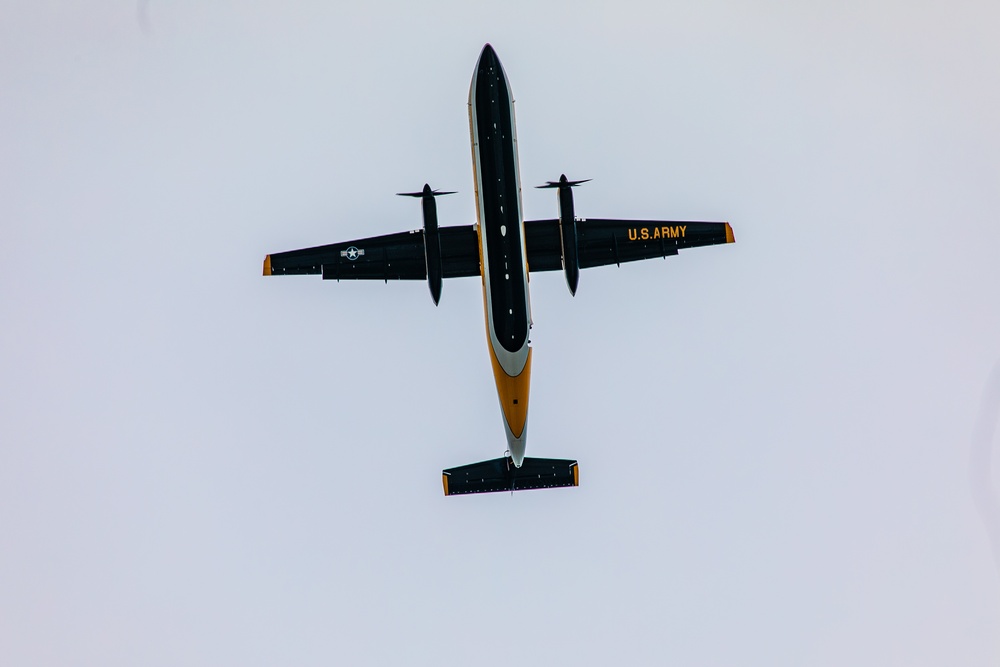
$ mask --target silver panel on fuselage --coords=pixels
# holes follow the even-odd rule
[[[528,335],[531,323],[527,268],[513,103],[509,83],[492,47],[487,45],[480,56],[470,88],[469,104],[481,249],[487,323],[490,344],[501,367],[509,376],[518,376],[524,368],[528,355]]]

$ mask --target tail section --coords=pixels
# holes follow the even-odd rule
[[[444,470],[442,476],[445,496],[481,493],[515,491],[548,488],[579,486],[579,470],[577,461],[558,459],[525,458],[520,468],[515,467],[511,458],[505,457]]]

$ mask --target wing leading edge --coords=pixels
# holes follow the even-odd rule
[[[676,255],[680,249],[734,242],[732,227],[724,222],[625,220],[587,218],[576,220],[576,227],[579,269]],[[526,247],[530,272],[562,270],[562,239],[559,219],[525,221]]]

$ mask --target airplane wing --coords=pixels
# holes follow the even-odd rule
[[[348,280],[425,280],[427,276],[423,230],[410,231],[272,254],[265,258],[263,275],[321,274],[323,279]],[[478,240],[474,226],[440,227],[439,232],[443,278],[480,276]]]
[[[579,267],[584,268],[676,255],[680,249],[735,242],[730,224],[722,222],[625,220],[582,218],[576,221]],[[525,221],[527,259],[530,272],[562,270],[561,234],[558,219]]]

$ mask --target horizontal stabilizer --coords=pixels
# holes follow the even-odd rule
[[[511,458],[506,457],[443,470],[442,476],[445,495],[453,495],[526,490],[533,489],[579,486],[579,474],[577,462],[572,460],[532,458],[525,458],[520,468],[515,467]]]

